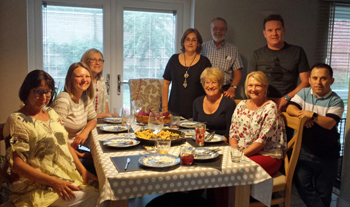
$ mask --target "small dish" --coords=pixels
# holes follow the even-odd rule
[[[102,131],[111,132],[122,132],[127,131],[128,127],[127,129],[127,126],[123,125],[103,125],[105,126],[101,126],[100,128]]]
[[[197,148],[195,149],[194,158],[196,160],[204,160],[213,159],[219,156],[219,153],[216,151],[210,150],[212,149],[202,148]]]
[[[120,117],[107,117],[102,119],[104,120],[104,121],[108,123],[119,124],[123,123],[122,122],[122,118]]]
[[[103,144],[111,147],[115,147],[122,148],[135,146],[139,144],[141,142],[133,138],[112,138],[110,139],[105,140]]]
[[[173,166],[178,164],[179,162],[180,164],[180,158],[170,154],[150,154],[152,155],[147,155],[140,157],[138,161],[139,161],[140,164],[148,167],[157,168],[163,168]]]

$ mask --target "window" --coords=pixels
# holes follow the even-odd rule
[[[153,78],[162,79],[165,67],[169,59],[175,52],[175,36],[176,16],[174,13],[166,12],[158,12],[138,11],[124,10],[123,27],[123,76],[124,82],[128,82],[129,79],[148,78]],[[130,103],[130,93],[128,85],[124,84],[123,89],[124,98],[123,99],[123,105],[127,107]]]
[[[63,90],[67,71],[70,65],[75,62],[79,62],[86,49],[95,48],[103,52],[103,13],[102,8],[95,8],[77,7],[65,6],[47,5],[45,2],[42,7],[43,55],[43,69],[51,75],[55,80],[58,90]]]

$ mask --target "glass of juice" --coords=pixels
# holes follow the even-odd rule
[[[193,163],[194,157],[195,148],[190,146],[183,146],[181,149],[180,153],[180,157],[183,164],[184,165],[191,165]]]
[[[195,126],[195,140],[198,145],[198,146],[202,146],[204,145],[205,133],[206,129],[206,125],[203,123],[197,123]]]

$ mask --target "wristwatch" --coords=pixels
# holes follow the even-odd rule
[[[284,94],[284,98],[288,103],[291,99],[291,97],[290,96],[286,94],[285,96]]]
[[[238,87],[234,85],[230,86],[235,89]]]
[[[318,116],[318,114],[314,112],[311,119],[313,120],[317,118]]]

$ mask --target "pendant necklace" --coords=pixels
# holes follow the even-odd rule
[[[185,75],[184,73],[184,77],[185,79],[183,85],[185,89],[187,86],[187,79],[189,76],[188,72],[191,66],[195,59],[197,54],[195,54],[195,56],[190,64],[187,69]],[[184,52],[184,56],[185,68],[186,66],[186,57]]]

